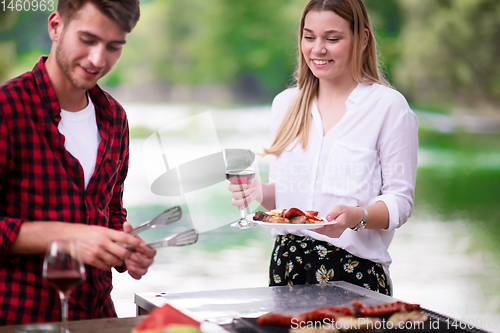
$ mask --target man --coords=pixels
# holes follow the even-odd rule
[[[112,68],[120,57],[127,35],[139,20],[139,0],[59,0],[57,11],[49,15],[48,30],[53,43],[49,57],[42,57],[34,69],[0,86],[0,325],[57,321],[61,320],[60,307],[57,292],[41,277],[44,253],[49,242],[54,239],[77,238],[81,243],[87,279],[71,293],[68,318],[72,320],[116,316],[110,293],[112,288],[111,267],[121,267],[138,280],[146,273],[156,253],[139,238],[125,233],[133,228],[126,220],[126,211],[122,205],[123,184],[128,170],[128,125],[125,113],[120,104],[97,86],[96,82]],[[137,249],[133,253],[125,249],[124,245],[132,245]]]

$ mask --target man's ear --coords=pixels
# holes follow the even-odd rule
[[[48,21],[48,29],[49,35],[51,39],[53,42],[57,42],[60,38],[63,26],[63,20],[59,12],[55,11],[49,16]]]

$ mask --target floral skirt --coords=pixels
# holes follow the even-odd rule
[[[390,295],[390,290],[386,275],[381,264],[355,256],[346,251],[327,242],[311,238],[289,234],[278,236],[275,242],[270,265],[270,286],[275,286],[305,284],[318,284],[330,281],[345,281],[383,294]]]

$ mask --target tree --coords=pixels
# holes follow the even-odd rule
[[[302,2],[298,0],[279,1],[257,0],[207,0],[164,0],[150,2],[143,5],[141,20],[127,43],[135,46],[126,48],[119,66],[122,82],[134,78],[139,67],[144,74],[143,79],[164,82],[174,85],[188,85],[219,84],[238,88],[246,94],[267,94],[271,96],[286,86],[295,66],[296,56],[296,37]]]
[[[401,56],[401,46],[398,38],[402,27],[401,16],[401,9],[398,0],[380,0],[376,1],[365,1],[365,2],[371,21],[373,27],[379,50],[379,59],[383,65],[383,67],[386,76],[392,83],[394,75],[394,66],[399,60]]]
[[[433,104],[439,106],[462,105],[462,106],[497,105],[500,99],[500,67],[498,63],[500,56],[500,2],[496,0],[442,0],[438,1],[400,0],[405,23],[399,39],[403,50],[401,58],[395,69],[394,75],[397,86],[411,99],[425,105]]]
[[[22,11],[8,10],[4,11],[0,10],[0,55],[0,83],[4,82],[11,78],[31,69],[42,54],[47,54],[50,49],[51,42],[47,32],[47,19],[50,13],[47,11]]]

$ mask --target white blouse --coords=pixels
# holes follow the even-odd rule
[[[324,136],[322,122],[315,100],[312,109],[312,119],[308,147],[304,151],[299,143],[294,149],[294,141],[284,152],[271,160],[270,175],[270,182],[274,182],[276,187],[276,208],[296,207],[305,210],[319,211],[319,216],[325,217],[337,204],[366,206],[382,200],[387,206],[390,218],[389,227],[383,230],[364,229],[356,232],[348,229],[337,239],[328,237],[309,230],[289,232],[297,235],[308,236],[325,241],[342,248],[355,255],[382,264],[387,272],[391,261],[388,249],[394,235],[394,230],[406,222],[413,211],[414,192],[417,166],[418,134],[418,120],[403,96],[397,91],[381,85],[358,84],[346,101],[346,112],[339,122]],[[298,92],[297,87],[284,91],[276,96],[272,104],[271,129],[274,135]],[[273,236],[290,233],[286,230],[273,230]]]

